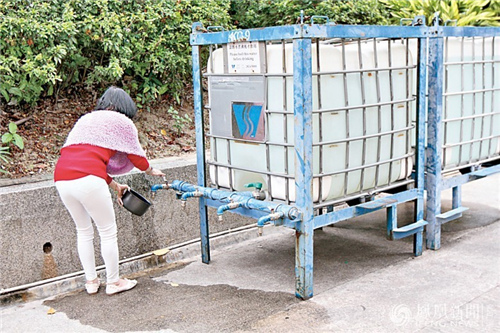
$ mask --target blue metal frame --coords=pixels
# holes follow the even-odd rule
[[[313,297],[313,247],[314,225],[312,190],[312,184],[313,170],[312,165],[313,155],[312,148],[313,140],[312,117],[312,72],[311,39],[295,39],[293,45],[294,95],[294,114],[295,124],[294,128],[295,150],[295,168],[296,206],[302,211],[302,221],[296,225],[296,253],[295,258],[296,296],[305,299]]]
[[[313,238],[315,229],[385,208],[387,213],[387,238],[392,240],[414,235],[413,252],[418,257],[422,252],[424,227],[426,228],[427,248],[439,249],[441,225],[459,217],[466,208],[461,206],[461,185],[500,172],[500,164],[475,170],[463,175],[445,178],[442,173],[443,89],[443,72],[444,68],[443,39],[450,36],[500,36],[500,28],[453,27],[431,26],[337,26],[328,24],[296,25],[245,30],[210,32],[216,29],[206,29],[199,23],[194,23],[191,38],[197,153],[197,186],[176,180],[171,183],[154,185],[151,191],[168,188],[174,189],[184,204],[188,198],[195,197],[199,199],[200,228],[202,260],[205,264],[210,262],[209,231],[207,206],[218,208],[218,215],[228,211],[257,219],[259,230],[267,222],[296,229],[296,296],[303,299],[313,297]],[[312,188],[313,171],[312,88],[312,68],[311,47],[313,38],[417,38],[419,42],[418,53],[418,73],[416,129],[416,159],[413,172],[414,188],[400,191],[392,195],[335,211],[314,216]],[[203,117],[200,52],[202,46],[243,41],[268,41],[273,40],[293,40],[295,176],[296,204],[292,206],[274,202],[260,201],[253,197],[253,192],[230,192],[206,187],[205,142]],[[401,227],[397,226],[397,205],[411,201],[415,203],[414,223]],[[452,188],[453,194],[452,211],[441,213],[441,191]],[[424,220],[424,190],[427,194],[426,220]]]
[[[311,25],[297,25],[249,30],[209,32],[196,22],[191,38],[193,61],[193,76],[197,148],[198,186],[175,181],[169,186],[179,192],[179,197],[183,200],[192,197],[199,197],[200,229],[202,244],[202,260],[206,263],[210,261],[207,213],[207,206],[218,207],[220,212],[229,211],[258,219],[258,226],[268,223],[290,227],[296,230],[296,296],[305,300],[313,296],[313,238],[315,229],[385,208],[387,213],[387,237],[392,240],[414,235],[414,255],[422,254],[424,226],[427,232],[427,247],[437,250],[440,246],[440,228],[441,224],[459,217],[465,208],[461,206],[461,185],[500,171],[500,165],[476,170],[464,175],[450,178],[443,178],[441,160],[442,148],[443,74],[444,63],[443,54],[443,38],[449,36],[500,36],[500,28],[439,27],[408,26],[404,27]],[[312,195],[313,161],[312,104],[312,80],[311,47],[313,38],[414,38],[418,39],[418,80],[416,140],[416,158],[413,175],[415,188],[403,190],[389,196],[339,210],[315,216]],[[252,198],[250,192],[227,192],[206,187],[205,162],[205,150],[201,83],[200,46],[243,41],[285,40],[293,40],[294,98],[295,186],[297,201],[293,207],[273,202],[261,202]],[[411,201],[415,203],[415,221],[407,226],[397,227],[397,205]],[[441,213],[441,191],[448,188],[453,188],[453,210],[446,213]],[[427,189],[427,215],[424,221],[424,193]],[[155,185],[154,191],[167,186]]]
[[[203,28],[200,23],[194,23],[191,37],[198,174],[196,186],[175,180],[172,184],[159,184],[152,187],[153,192],[166,188],[174,188],[183,202],[191,197],[199,197],[200,228],[202,260],[205,264],[210,262],[209,231],[207,206],[218,208],[219,214],[228,211],[257,219],[259,228],[267,222],[296,229],[296,297],[307,299],[313,296],[313,238],[315,229],[385,208],[387,213],[387,237],[391,240],[414,235],[413,252],[418,257],[422,252],[424,227],[426,228],[427,248],[439,249],[441,224],[460,217],[465,208],[461,206],[461,185],[500,171],[500,165],[474,170],[466,174],[449,178],[443,177],[441,160],[442,154],[443,71],[444,67],[443,50],[443,38],[450,36],[500,36],[500,28],[403,26],[337,26],[329,24],[296,25],[258,29],[214,32]],[[312,104],[312,78],[311,47],[313,38],[417,38],[419,42],[418,53],[418,84],[416,130],[416,160],[413,174],[414,188],[400,191],[392,195],[357,205],[315,216],[312,197],[313,161]],[[268,41],[273,40],[293,40],[294,93],[295,187],[297,198],[295,206],[257,200],[252,197],[252,192],[229,192],[206,187],[205,143],[203,117],[200,52],[202,46],[242,41]],[[415,221],[407,226],[397,227],[397,205],[411,201],[415,203]],[[452,211],[441,213],[441,192],[450,187],[453,191]],[[427,194],[426,220],[424,220],[424,190]],[[426,114],[427,118],[427,136],[426,131]]]
[[[429,69],[427,142],[426,181],[427,200],[426,217],[428,224],[426,228],[426,244],[427,248],[435,250],[439,249],[441,245],[441,225],[461,217],[463,212],[469,209],[461,205],[461,186],[471,181],[482,178],[500,172],[500,165],[493,166],[475,170],[463,175],[450,177],[445,177],[442,171],[443,121],[443,91],[444,59],[443,42],[445,37],[474,37],[478,36],[485,37],[500,36],[500,28],[486,27],[445,27],[435,26],[429,28]],[[452,210],[443,213],[441,207],[441,191],[452,188]]]
[[[293,227],[296,231],[296,297],[307,299],[313,296],[313,243],[314,229],[381,209],[387,208],[387,237],[392,240],[414,235],[414,255],[422,254],[423,230],[426,223],[423,218],[424,182],[425,107],[426,68],[425,63],[428,29],[421,27],[346,26],[318,25],[298,25],[250,30],[226,31],[209,33],[199,24],[194,24],[191,39],[193,50],[193,69],[197,142],[198,181],[199,191],[205,192],[205,163],[204,154],[205,148],[203,134],[199,50],[202,45],[222,44],[239,41],[263,41],[289,39],[293,40],[294,68],[295,169],[295,182],[297,197],[296,206],[301,216],[294,220],[277,221],[273,223]],[[378,37],[401,38],[419,38],[420,43],[419,89],[417,119],[417,158],[415,172],[415,188],[402,191],[393,195],[366,203],[314,217],[312,193],[312,146],[313,142],[312,123],[312,80],[311,39],[325,37],[360,38]],[[221,203],[200,194],[200,224],[202,239],[202,254],[203,262],[209,262],[208,227],[206,213],[206,206],[219,207]],[[415,222],[405,227],[397,227],[397,205],[409,201],[416,201]],[[262,212],[251,211],[239,204],[232,212],[261,219]]]
[[[200,58],[200,46],[192,46],[192,64],[193,76],[194,96],[195,122],[197,147],[196,145],[197,163],[198,166],[197,171],[197,181],[199,186],[206,186],[205,168],[200,166],[205,166],[205,154],[204,131],[202,100],[201,81]],[[204,198],[202,196],[199,200],[200,230],[202,261],[208,264],[210,260],[209,233],[208,217],[207,212],[207,206]]]

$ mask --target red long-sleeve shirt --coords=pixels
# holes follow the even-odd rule
[[[65,147],[61,151],[61,155],[56,165],[54,175],[54,181],[72,180],[84,177],[89,175],[93,175],[105,179],[108,184],[113,180],[106,172],[106,168],[110,159],[117,151],[88,144],[79,144]],[[149,163],[146,158],[137,155],[129,154],[127,156],[134,166],[142,171],[149,169]]]

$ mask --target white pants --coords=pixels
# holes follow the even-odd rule
[[[119,259],[117,237],[117,228],[111,195],[105,179],[90,175],[79,179],[67,181],[57,181],[55,185],[63,202],[73,219],[76,225],[77,235],[77,246],[79,255],[85,274],[87,280],[94,280],[97,276],[95,263],[94,246],[93,242],[94,236],[93,220],[99,233],[101,242],[101,253],[105,264],[106,270],[107,283],[116,283],[119,279],[119,272],[118,263]]]

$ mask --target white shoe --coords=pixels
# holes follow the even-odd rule
[[[93,294],[97,293],[100,286],[100,282],[97,278],[97,281],[93,281],[89,282],[87,281],[85,284],[85,288],[88,294]]]
[[[111,284],[107,284],[106,289],[106,293],[107,295],[111,295],[125,291],[129,290],[135,287],[138,281],[134,280],[122,279],[120,280],[124,281],[122,285]]]

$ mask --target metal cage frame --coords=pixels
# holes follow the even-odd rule
[[[251,204],[244,204],[231,208],[232,212],[259,219],[259,225],[264,221],[293,228],[296,232],[296,297],[307,299],[313,296],[313,237],[315,229],[385,208],[387,212],[387,235],[389,239],[398,239],[409,236],[414,236],[414,246],[413,251],[416,256],[422,254],[423,230],[426,223],[424,215],[425,107],[425,91],[427,76],[426,63],[428,28],[419,26],[340,26],[329,24],[301,24],[288,26],[234,31],[220,31],[212,32],[203,28],[201,24],[195,23],[191,34],[194,98],[197,150],[197,186],[175,181],[169,186],[181,192],[185,198],[193,196],[199,198],[199,205],[202,258],[203,263],[209,263],[210,257],[207,206],[220,207],[225,203],[232,201],[227,198],[238,194],[207,188],[205,146],[205,135],[203,119],[200,48],[204,46],[241,41],[293,40],[294,128],[295,179],[296,201],[293,207],[281,204],[276,205],[271,202],[263,202],[270,207],[272,215],[284,209],[289,213],[270,216],[263,221],[264,212],[255,210]],[[416,133],[415,152],[416,158],[413,176],[413,188],[406,187],[402,190],[388,196],[338,210],[315,215],[312,194],[313,171],[312,166],[313,139],[312,122],[312,73],[311,50],[312,40],[319,38],[418,38],[418,53],[416,111]],[[415,203],[415,215],[414,222],[402,227],[397,226],[397,205],[411,201]],[[298,213],[289,215],[295,208]]]
[[[313,238],[315,229],[386,208],[387,236],[390,240],[413,236],[413,253],[417,256],[422,254],[424,226],[426,230],[426,244],[428,248],[439,249],[441,225],[459,217],[466,208],[461,206],[461,185],[500,171],[500,154],[490,152],[485,160],[469,160],[459,167],[470,167],[462,176],[450,175],[442,163],[443,151],[447,146],[443,144],[443,134],[447,123],[458,119],[445,119],[444,100],[448,94],[444,89],[444,69],[447,64],[444,58],[444,39],[450,37],[483,37],[483,51],[486,37],[493,37],[493,60],[488,60],[478,61],[484,74],[485,63],[490,63],[493,71],[492,88],[485,89],[484,78],[482,88],[457,94],[483,94],[483,109],[485,92],[492,92],[490,113],[477,115],[474,104],[474,115],[464,115],[463,106],[459,120],[491,117],[491,123],[500,110],[494,111],[494,92],[498,90],[494,78],[500,62],[495,60],[494,39],[500,36],[500,28],[488,28],[439,26],[439,19],[430,27],[425,26],[425,18],[416,17],[409,26],[337,26],[326,20],[326,24],[303,23],[295,25],[231,31],[225,31],[219,27],[206,29],[199,23],[194,23],[191,37],[195,120],[196,130],[197,186],[176,179],[170,184],[159,184],[152,187],[153,192],[163,188],[175,189],[184,206],[188,198],[194,197],[199,199],[202,262],[210,263],[209,229],[207,207],[217,208],[219,216],[228,211],[257,219],[259,230],[267,223],[286,226],[296,231],[295,269],[296,297],[307,299],[313,296]],[[331,38],[352,39],[417,39],[417,43],[415,139],[414,145],[415,157],[412,175],[389,195],[381,197],[366,196],[367,201],[338,209],[328,202],[313,205],[313,178],[319,176],[313,174],[313,75],[323,75],[319,71],[312,73],[312,41]],[[288,40],[293,42],[293,97],[294,139],[293,152],[295,159],[295,203],[271,201],[264,201],[252,192],[234,192],[231,185],[229,191],[207,186],[205,146],[204,109],[202,102],[202,76],[201,47],[239,42],[272,41]],[[397,226],[397,206],[406,202],[414,202],[414,217],[412,222],[404,226]],[[441,192],[449,187],[453,190],[452,210],[441,214]],[[500,133],[495,133],[491,130],[488,137],[461,142],[454,145],[465,145],[475,141],[481,142],[490,140],[487,146],[491,148],[492,137],[500,139]],[[424,209],[424,195],[427,191],[426,209]],[[368,108],[363,99],[362,110]],[[347,135],[347,140],[360,140],[352,137]],[[481,137],[485,133],[481,122]],[[361,139],[365,141],[368,136],[364,133]],[[363,144],[363,154],[367,147]],[[349,172],[348,163],[345,172]]]
[[[495,54],[494,39],[500,37],[500,28],[486,27],[455,27],[435,25],[429,28],[433,30],[433,37],[429,39],[429,67],[428,105],[426,179],[427,198],[426,203],[426,219],[429,223],[426,227],[426,247],[435,250],[439,249],[441,245],[441,225],[461,217],[468,208],[462,206],[461,199],[461,186],[469,182],[500,172],[500,155],[492,156],[483,160],[472,161],[454,168],[454,170],[462,169],[463,175],[449,174],[453,169],[446,169],[442,160],[444,154],[443,133],[446,120],[444,118],[444,103],[447,93],[444,89],[445,57],[446,37],[493,37],[493,58]],[[441,192],[447,189],[452,189],[452,210],[445,212],[441,211]],[[491,63],[493,68],[492,77],[494,81],[494,71],[500,71],[500,60],[494,60],[486,61],[482,60],[479,64]],[[465,92],[473,95],[485,93],[486,89],[478,89],[474,91]],[[492,102],[490,116],[497,114],[500,110],[493,110],[494,104]],[[492,135],[500,140],[500,132]],[[500,89],[493,87],[490,91],[494,92]],[[476,141],[489,140],[490,138],[481,138]],[[462,117],[457,120],[464,119],[462,109]],[[486,167],[485,162],[491,164]],[[493,81],[495,86],[499,83]]]

